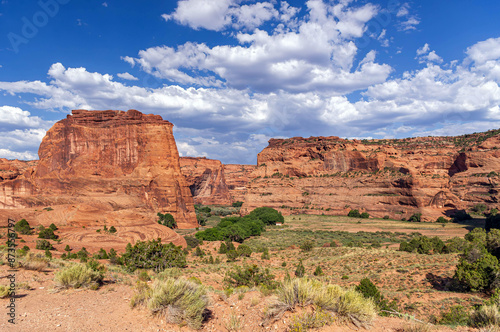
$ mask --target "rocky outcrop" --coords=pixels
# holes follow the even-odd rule
[[[180,228],[189,228],[197,226],[192,197],[188,186],[180,170],[179,157],[172,130],[173,125],[157,115],[146,115],[136,110],[122,111],[97,111],[75,110],[65,119],[58,122],[48,131],[39,148],[39,160],[37,165],[17,172],[18,174],[0,182],[0,207],[11,209],[43,207],[55,205],[76,206],[88,206],[87,210],[98,211],[101,222],[118,220],[120,215],[125,219],[124,211],[142,215],[154,225],[156,212],[172,213]],[[84,217],[74,212],[73,208],[69,208],[59,215],[61,223],[78,223]]]
[[[498,191],[500,183],[500,148],[499,130],[457,137],[432,137],[385,140],[347,140],[336,137],[320,137],[281,139],[271,139],[268,146],[258,156],[257,169],[251,174],[243,207],[244,213],[260,206],[268,206],[276,208],[287,214],[295,213],[328,214],[345,214],[351,209],[360,209],[378,217],[388,215],[394,218],[407,217],[416,212],[422,212],[431,218],[456,209],[468,208],[478,203],[483,203],[495,208],[500,198]]]
[[[245,198],[247,191],[247,186],[251,179],[251,175],[254,170],[255,172],[256,166],[254,165],[248,165],[226,164],[228,165],[223,165],[224,169],[225,177],[225,181],[233,203],[238,201],[243,202]]]
[[[186,179],[188,185],[190,189],[196,204],[211,205],[230,205],[232,201],[225,178],[224,169],[221,161],[203,158],[185,157],[181,157],[180,160],[181,170]]]

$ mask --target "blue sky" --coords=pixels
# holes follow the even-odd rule
[[[336,136],[354,138],[373,138],[463,134],[500,128],[500,26],[497,22],[500,5],[499,1],[401,1],[397,0],[375,1],[348,0],[272,1],[219,0],[143,1],[117,0],[95,1],[60,0],[23,1],[2,0],[0,6],[0,158],[36,159],[38,147],[47,129],[74,109],[137,109],[143,112],[159,114],[174,124],[174,133],[180,154],[184,156],[203,156],[218,159],[225,163],[255,163],[257,155],[272,137],[313,136]]]

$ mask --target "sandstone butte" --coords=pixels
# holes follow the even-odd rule
[[[136,110],[122,111],[96,111],[74,110],[71,115],[55,124],[46,134],[39,148],[39,161],[28,162],[0,160],[0,218],[12,217],[16,220],[25,218],[34,226],[41,224],[45,226],[55,223],[65,235],[65,243],[97,247],[121,249],[129,242],[157,238],[185,246],[185,240],[171,229],[156,223],[156,212],[172,213],[180,228],[193,228],[197,225],[192,196],[180,168],[179,157],[172,130],[173,124],[156,115],[145,115]],[[117,236],[95,232],[104,226],[116,226],[118,231]]]
[[[311,214],[338,214],[345,215],[352,209],[364,211],[375,217],[407,218],[414,213],[422,213],[424,219],[431,221],[444,214],[451,215],[458,209],[467,209],[479,203],[498,209],[500,176],[500,130],[454,137],[425,137],[401,139],[349,140],[333,137],[320,137],[280,139],[270,139],[268,147],[258,154],[257,167],[250,175],[242,212],[247,213],[257,207],[266,206],[275,208],[286,214],[306,213]]]

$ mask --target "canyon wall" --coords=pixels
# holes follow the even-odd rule
[[[192,228],[197,226],[192,196],[180,168],[179,157],[172,130],[173,125],[157,115],[146,115],[136,110],[122,111],[96,111],[74,110],[71,115],[55,124],[46,134],[39,148],[39,161],[30,167],[12,166],[18,168],[10,173],[0,172],[3,179],[0,183],[0,208],[13,210],[30,208],[40,211],[44,207],[50,207],[58,212],[53,214],[61,224],[82,224],[120,223],[120,220],[129,220],[132,227],[134,218],[139,225],[155,224],[156,212],[169,213],[173,215],[180,228]],[[169,230],[162,230],[165,236],[169,236]]]
[[[469,208],[478,203],[483,203],[490,207],[496,207],[499,199],[498,187],[500,183],[500,142],[497,130],[489,132],[455,137],[431,137],[385,140],[346,140],[335,137],[320,137],[281,139],[271,139],[268,146],[258,156],[258,166],[251,175],[243,205],[243,212],[247,213],[256,207],[265,206],[276,208],[286,214],[302,213],[319,214],[346,214],[351,209],[359,209],[377,217],[408,218],[412,213],[420,212],[430,220],[445,213],[451,213],[455,210]]]

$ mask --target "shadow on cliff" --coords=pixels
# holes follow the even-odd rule
[[[473,219],[457,221],[454,221],[454,223],[462,225],[465,225],[465,228],[469,231],[473,230],[475,228],[484,228],[485,226],[485,222],[486,218],[473,218]],[[449,218],[451,219],[458,211],[464,211],[462,210],[454,209],[450,209],[445,211],[445,215]]]

